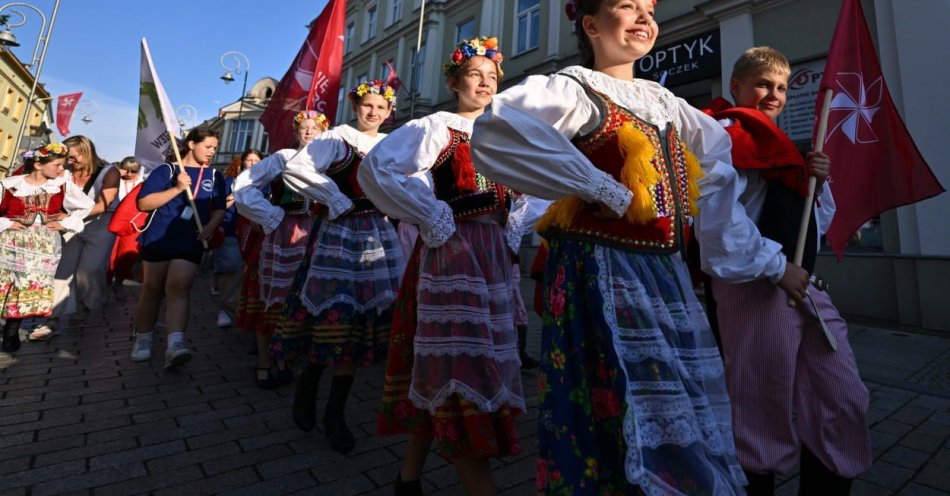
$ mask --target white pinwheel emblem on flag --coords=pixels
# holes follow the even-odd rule
[[[879,77],[866,87],[862,73],[837,73],[835,80],[841,91],[833,97],[830,107],[828,136],[826,142],[838,131],[842,133],[853,143],[865,144],[879,142],[878,137],[872,126],[874,116],[880,110],[883,91],[883,78]]]
[[[76,100],[72,97],[65,97],[60,103],[60,107],[67,108],[73,106]]]

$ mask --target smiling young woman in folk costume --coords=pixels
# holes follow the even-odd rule
[[[59,143],[52,143],[33,151],[26,159],[33,162],[30,173],[0,179],[0,318],[4,319],[2,351],[12,353],[20,348],[19,328],[24,318],[50,315],[53,308],[53,283],[62,248],[62,232],[78,233],[84,229],[84,218],[95,203],[63,173],[68,147]]]
[[[256,379],[257,386],[269,390],[292,380],[291,370],[280,360],[276,374],[271,367],[270,342],[295,275],[305,256],[308,238],[314,224],[310,201],[285,188],[281,177],[289,160],[328,128],[328,122],[323,114],[313,111],[304,111],[294,115],[293,124],[297,141],[297,147],[280,150],[241,173],[234,182],[234,197],[239,213],[247,220],[264,230],[265,238],[249,250],[238,308],[238,324],[243,330],[256,333],[258,356]]]
[[[276,358],[283,359],[296,355],[308,357],[309,364],[298,378],[293,409],[294,420],[302,430],[309,431],[315,427],[317,386],[325,366],[334,366],[334,374],[322,423],[333,449],[344,453],[353,450],[355,439],[345,422],[344,411],[357,366],[374,364],[384,357],[391,321],[391,303],[395,298],[404,263],[393,226],[363,193],[356,180],[356,175],[364,156],[386,136],[378,131],[396,105],[395,91],[383,82],[374,80],[361,83],[350,92],[349,98],[357,117],[357,128],[340,125],[321,135],[287,163],[284,180],[291,190],[320,204],[323,216],[313,225],[306,257],[297,274],[270,349]]]
[[[721,360],[702,307],[694,295],[681,251],[690,225],[695,228],[703,246],[704,269],[734,281],[763,274],[781,279],[785,264],[778,246],[765,241],[737,204],[736,175],[730,164],[729,137],[717,123],[655,83],[633,78],[633,63],[651,50],[659,32],[650,0],[579,0],[568,4],[568,16],[574,20],[584,67],[568,67],[551,76],[535,76],[497,96],[490,109],[475,124],[473,156],[488,177],[530,194],[557,200],[537,225],[551,247],[546,269],[545,304],[540,385],[538,486],[544,494],[741,494],[746,481],[737,462]],[[803,281],[783,281],[790,287]]]
[[[407,123],[371,152],[359,174],[360,185],[385,214],[420,226],[420,239],[410,260],[394,318],[382,408],[377,426],[381,434],[411,434],[406,456],[396,484],[396,494],[421,494],[421,468],[434,439],[438,453],[454,462],[467,494],[494,494],[489,459],[521,452],[513,418],[525,410],[514,320],[514,293],[511,254],[517,251],[525,226],[530,226],[540,213],[526,207],[509,216],[510,191],[480,176],[468,153],[473,121],[491,103],[501,72],[497,38],[466,39],[458,45],[444,71],[450,88],[458,98],[457,112],[441,112]]]

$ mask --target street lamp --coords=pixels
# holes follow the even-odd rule
[[[9,8],[11,12],[19,16],[21,21],[14,24],[3,23],[7,28],[0,33],[0,44],[8,46],[18,46],[16,39],[10,28],[20,26],[26,23],[26,15],[12,7],[24,7],[35,11],[41,18],[42,22],[30,66],[35,71],[29,95],[26,100],[27,104],[21,119],[15,143],[15,151],[12,155],[10,161],[3,172],[9,169],[15,159],[19,154],[22,137],[27,124],[37,86],[42,70],[50,37],[54,26],[61,0],[55,0],[48,26],[45,14],[33,5],[21,2],[8,3],[0,7],[0,19],[6,21],[9,17],[3,17],[3,11]]]
[[[239,102],[239,107],[238,120],[241,120],[243,112],[243,103],[246,92],[247,81],[250,64],[248,57],[243,53],[235,51],[227,51],[221,56],[220,63],[226,72],[221,77],[225,84],[229,84],[235,80],[233,74],[239,74],[243,71],[244,76],[242,90]],[[229,57],[233,64],[227,64],[226,61]],[[244,64],[243,68],[241,63],[243,58]]]
[[[87,111],[81,120],[86,124],[93,122],[92,116],[98,112],[99,108],[98,104],[94,100],[90,99],[85,99],[78,104],[77,110],[80,108],[91,108],[91,110]]]
[[[176,113],[182,134],[184,134],[187,123],[196,123],[198,120],[198,111],[194,106],[187,104],[182,104],[176,108]]]

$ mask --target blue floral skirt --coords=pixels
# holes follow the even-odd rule
[[[582,241],[552,238],[545,273],[541,371],[539,389],[539,454],[537,480],[540,493],[563,495],[647,494],[668,495],[720,495],[743,494],[745,479],[735,455],[729,402],[724,381],[723,365],[705,315],[690,286],[687,269],[679,256],[625,252]]]

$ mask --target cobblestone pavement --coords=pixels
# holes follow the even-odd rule
[[[236,330],[215,328],[216,303],[208,294],[209,277],[203,275],[196,284],[193,315],[187,341],[196,356],[180,374],[162,370],[162,338],[157,340],[150,363],[131,363],[128,358],[135,289],[130,287],[128,303],[109,302],[105,310],[93,313],[84,323],[64,328],[61,335],[46,343],[25,343],[15,358],[0,352],[0,494],[58,495],[63,494],[289,494],[378,495],[393,494],[391,488],[405,444],[405,438],[374,436],[374,421],[382,384],[383,367],[377,366],[359,371],[348,408],[348,420],[357,438],[357,449],[347,457],[333,452],[320,432],[302,433],[295,428],[290,417],[292,386],[265,392],[253,384],[252,337]],[[870,416],[875,464],[855,483],[854,495],[925,495],[950,493],[950,339],[854,325],[851,338],[872,397]],[[494,462],[494,479],[502,495],[534,494],[536,372],[523,374],[530,410],[517,424],[525,450],[522,455]],[[462,494],[453,467],[434,454],[428,459],[423,484],[427,494],[446,495]],[[536,356],[539,344],[538,321],[532,325],[528,349]],[[779,487],[780,494],[796,494],[798,480],[793,477]],[[531,302],[530,281],[524,281],[526,301]],[[320,409],[329,385],[323,380]]]

